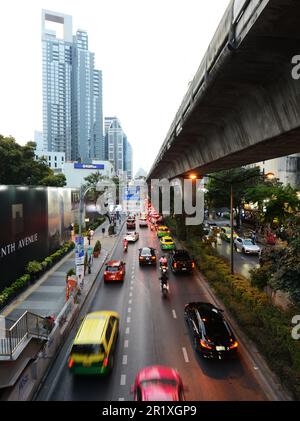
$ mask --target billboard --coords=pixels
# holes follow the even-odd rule
[[[15,186],[0,186],[0,291],[9,285],[25,272],[25,268],[28,262],[34,260],[41,261],[64,242],[70,238],[71,210],[71,193],[70,189],[58,188]]]
[[[103,170],[104,168],[104,164],[88,164],[78,163],[74,163],[74,169],[99,169]]]

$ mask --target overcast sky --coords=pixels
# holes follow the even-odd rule
[[[141,166],[148,172],[155,158],[192,79],[230,0],[86,0],[82,1],[66,0],[11,0],[0,3],[0,43],[1,53],[0,76],[0,134],[14,136],[19,143],[23,144],[33,139],[34,129],[42,130],[42,73],[41,10],[46,9],[71,15],[73,19],[73,34],[78,29],[86,29],[89,37],[89,50],[95,53],[96,67],[103,71],[103,98],[104,116],[117,116],[133,148],[134,160],[134,174]]]

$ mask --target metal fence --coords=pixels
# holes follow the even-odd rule
[[[12,358],[13,354],[20,345],[27,339],[31,336],[41,338],[47,338],[50,330],[45,318],[26,311],[9,329],[0,329],[0,356],[9,356]]]

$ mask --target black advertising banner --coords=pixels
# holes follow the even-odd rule
[[[71,221],[71,189],[39,187],[15,186],[1,186],[0,188],[0,290],[8,286],[20,276],[24,273],[24,269],[29,261],[36,260],[40,261],[50,254],[54,250],[58,248],[63,242],[69,240],[70,236],[70,232],[69,228]]]

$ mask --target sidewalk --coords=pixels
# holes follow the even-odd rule
[[[66,256],[51,269],[38,281],[33,285],[28,288],[0,312],[0,316],[5,317],[5,323],[7,329],[21,316],[27,311],[43,316],[54,315],[56,318],[66,303],[66,274],[68,270],[75,267],[75,250]],[[102,246],[100,254],[98,258],[94,258],[91,270],[91,274],[86,273],[84,280],[84,287],[82,292],[82,296],[86,296],[108,255],[112,249],[116,241],[120,227],[123,227],[123,220],[121,226],[117,227],[117,234],[113,236],[109,237],[107,231],[109,224],[106,219],[105,222],[97,228],[91,241],[91,245],[94,246],[97,240],[100,240]],[[107,233],[103,237],[102,230],[104,226]],[[89,243],[85,236],[85,249]]]

